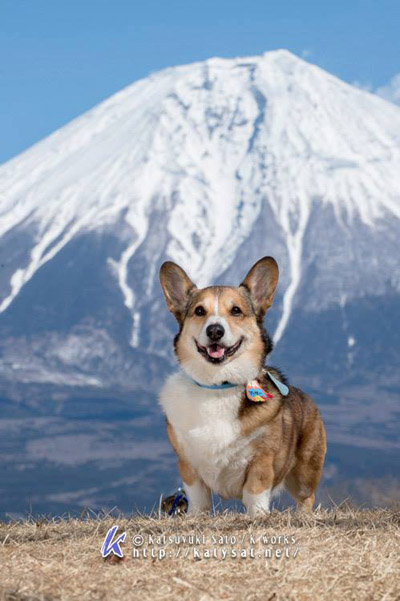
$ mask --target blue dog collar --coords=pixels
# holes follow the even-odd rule
[[[224,390],[234,388],[238,386],[238,384],[234,384],[229,382],[224,382],[218,385],[205,385],[198,382],[192,378],[190,378],[196,385],[202,388],[212,390]],[[280,393],[284,396],[288,396],[289,392],[289,388],[282,382],[280,381],[271,374],[271,372],[267,371],[269,377],[273,383],[278,389]]]
[[[223,382],[222,384],[218,385],[205,385],[198,382],[192,378],[190,379],[199,387],[211,390],[223,390],[233,388],[238,386],[238,384],[234,384],[229,382]]]

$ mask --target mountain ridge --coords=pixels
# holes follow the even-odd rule
[[[328,430],[327,481],[341,483],[344,476],[357,485],[358,478],[397,475],[400,332],[396,326],[400,319],[400,108],[344,82],[287,52],[279,51],[252,58],[218,59],[164,70],[129,86],[0,168],[0,378],[3,482],[10,483],[0,491],[5,511],[14,506],[21,512],[32,498],[44,512],[50,507],[65,510],[89,503],[130,508],[133,497],[142,507],[158,497],[161,485],[167,491],[176,477],[156,399],[161,382],[176,366],[171,345],[177,326],[165,307],[157,271],[166,258],[180,264],[198,285],[239,283],[259,257],[272,254],[280,265],[280,280],[273,307],[267,312],[266,327],[276,340],[271,360],[288,374],[290,382],[310,393],[319,406]]]
[[[302,243],[314,202],[333,207],[336,221],[345,229],[349,220],[358,219],[369,227],[386,215],[400,216],[397,189],[398,180],[389,164],[400,162],[399,148],[381,135],[380,154],[369,148],[364,163],[349,143],[342,149],[340,137],[335,152],[344,157],[320,156],[313,147],[319,139],[307,140],[303,130],[285,128],[284,117],[296,111],[299,91],[305,95],[305,107],[309,109],[308,86],[316,75],[322,78],[325,87],[338,86],[341,92],[350,90],[360,105],[385,107],[389,114],[383,122],[390,120],[391,138],[400,142],[400,110],[379,98],[357,89],[284,50],[277,50],[255,58],[217,59],[166,69],[127,87],[1,168],[0,178],[13,205],[8,230],[4,219],[3,234],[25,221],[24,232],[28,223],[39,240],[32,250],[29,264],[14,271],[10,279],[9,294],[1,299],[0,312],[4,312],[35,273],[77,235],[93,229],[104,229],[117,222],[124,211],[126,237],[131,238],[118,259],[109,260],[133,322],[131,345],[138,346],[140,313],[135,307],[135,292],[129,284],[128,266],[150,229],[148,214],[155,195],[160,197],[156,209],[169,212],[168,229],[170,236],[167,254],[179,262],[189,264],[200,285],[211,281],[231,264],[239,246],[248,236],[266,198],[287,247],[286,292],[275,339],[281,338],[289,320],[294,297],[300,282]],[[366,163],[372,174],[367,183],[377,189],[363,202],[352,202],[340,195],[340,186],[346,186],[346,177],[360,196],[365,183],[350,172],[362,170]],[[214,230],[199,254],[195,243],[187,238],[182,247],[181,224],[197,218],[197,226],[192,233],[194,240],[203,238],[201,212],[205,213]],[[242,95],[236,89],[235,107],[227,105],[220,89],[211,99],[214,103],[204,108],[200,104],[219,83],[221,75],[223,89],[238,85]],[[130,118],[135,126],[146,116],[136,134],[137,143],[121,135],[121,126],[147,99],[151,107],[140,108],[140,118]],[[384,162],[387,192],[378,189],[379,169],[374,163]],[[226,136],[226,129],[231,133],[234,144],[225,139],[221,149],[215,143],[214,131],[219,130]],[[251,201],[245,200],[239,182],[250,178],[253,189]],[[283,113],[279,102],[272,103],[270,117],[264,112],[269,91],[269,105],[274,95],[286,100]],[[328,170],[347,172],[341,181],[326,184]],[[171,149],[169,134],[187,146],[183,155]],[[33,156],[34,167],[29,170],[28,183],[18,173]],[[138,185],[128,170],[139,158]],[[265,141],[274,146],[274,138],[287,143],[289,151],[282,150],[283,142],[271,151]],[[196,93],[201,96],[191,109],[187,96]],[[63,136],[71,137],[63,164]],[[296,88],[297,97],[290,89],[302,75],[305,82]],[[108,133],[101,148],[99,136],[105,129]],[[162,109],[156,117],[153,113],[154,104]],[[46,167],[47,154],[55,157],[52,162]],[[271,182],[265,172],[274,170]],[[305,155],[299,163],[296,151]],[[42,161],[39,156],[44,147],[46,151]],[[157,98],[160,90],[169,94]],[[189,201],[180,198],[185,194],[189,195]],[[95,186],[100,177],[101,190]],[[50,170],[46,181],[43,171]],[[200,111],[200,119],[191,123]],[[246,76],[236,75],[242,69]],[[74,160],[71,168],[70,149]]]

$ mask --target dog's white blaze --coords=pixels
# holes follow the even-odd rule
[[[217,493],[228,498],[241,498],[248,465],[254,452],[252,441],[267,434],[265,426],[245,437],[240,434],[240,425],[238,414],[243,389],[240,385],[236,388],[221,390],[210,390],[199,387],[182,372],[178,372],[168,379],[160,395],[160,402],[169,421],[173,427],[179,444],[185,457],[200,476],[206,485]]]
[[[272,493],[272,489],[268,489],[258,494],[253,494],[244,489],[243,494],[242,501],[246,508],[248,515],[253,516],[264,513],[269,513],[270,509],[270,505]]]
[[[216,295],[215,300],[214,308],[214,312],[215,316],[218,316],[219,314],[219,299],[218,295]]]

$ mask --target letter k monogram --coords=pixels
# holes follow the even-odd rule
[[[126,532],[123,532],[113,543],[113,539],[118,529],[118,526],[114,526],[109,529],[107,533],[101,548],[101,554],[103,558],[107,557],[112,553],[120,558],[123,558],[123,552],[120,547],[120,544],[124,542],[126,537]]]

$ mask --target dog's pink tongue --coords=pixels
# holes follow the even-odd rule
[[[208,354],[213,358],[219,358],[223,357],[225,351],[224,347],[217,345],[218,344],[214,344],[210,346],[207,349]]]

